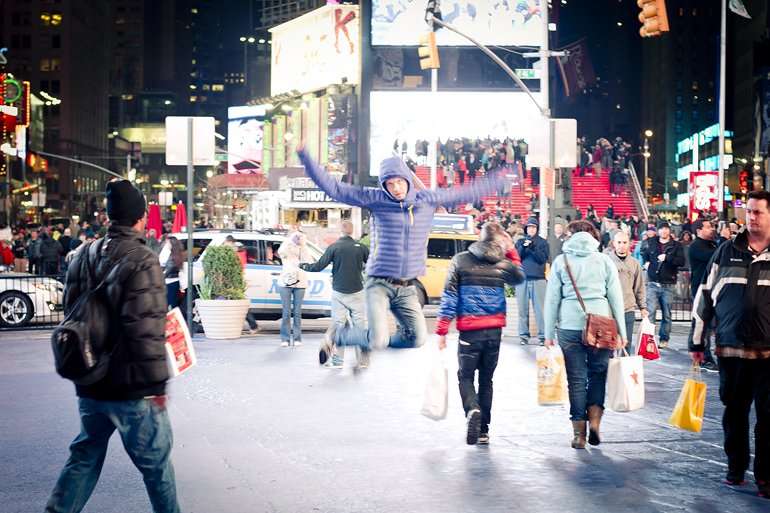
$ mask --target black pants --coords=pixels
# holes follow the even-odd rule
[[[728,461],[728,468],[731,473],[742,473],[748,469],[750,457],[749,418],[752,401],[755,405],[757,420],[754,431],[755,437],[755,448],[754,469],[755,479],[759,481],[770,481],[770,359],[753,360],[737,358],[719,358],[720,384],[720,398],[724,405],[723,426],[725,440],[724,445]]]
[[[464,334],[461,334],[458,346],[458,358],[459,364],[458,375],[460,395],[466,415],[471,409],[481,409],[481,432],[486,433],[491,419],[491,409],[493,394],[493,375],[498,362],[501,334],[487,338],[467,337],[472,340],[464,340]],[[474,384],[476,371],[478,371],[478,394]]]

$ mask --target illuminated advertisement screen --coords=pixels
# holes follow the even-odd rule
[[[718,214],[719,200],[718,188],[719,182],[719,173],[716,171],[697,171],[690,173],[689,180],[689,211],[690,215],[702,212],[707,215],[714,215]]]
[[[442,141],[452,138],[484,139],[488,137],[500,139],[532,139],[536,128],[542,120],[539,110],[524,92],[444,92],[432,93],[428,91],[375,91],[370,94],[370,176],[378,176],[380,162],[394,155],[394,146],[400,147],[405,143],[411,157],[416,142],[438,137]],[[539,93],[534,93],[535,100],[541,101]]]
[[[486,45],[519,46],[540,46],[543,28],[540,13],[542,0],[469,0],[465,1],[441,2],[442,20]],[[419,44],[419,36],[429,30],[424,19],[426,2],[415,0],[372,0],[372,44],[376,46],[410,46]],[[445,29],[437,31],[437,44],[447,46],[471,46],[467,39]]]
[[[227,139],[228,163],[228,174],[254,174],[262,171],[264,128],[264,122],[266,111],[263,106],[239,106],[228,108],[228,135]]]

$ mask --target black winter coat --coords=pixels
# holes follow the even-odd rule
[[[647,240],[641,251],[641,255],[644,263],[650,263],[647,271],[648,281],[664,284],[675,284],[677,280],[677,275],[680,267],[685,264],[684,250],[682,246],[679,242],[672,239],[667,244],[662,244],[657,236]],[[658,259],[658,255],[666,253],[666,258],[662,263]]]
[[[696,239],[692,242],[688,248],[688,252],[691,271],[691,295],[694,298],[701,283],[702,283],[706,268],[713,254],[717,250],[717,245],[715,241],[707,240],[696,237]]]
[[[116,345],[111,359],[107,377],[91,386],[76,386],[77,396],[101,400],[133,400],[165,393],[165,386],[169,376],[166,359],[165,330],[167,305],[164,279],[156,254],[148,248],[140,234],[127,226],[111,226],[105,239],[84,246],[78,251],[71,264],[67,275],[64,298],[65,313],[69,312],[87,287],[87,276],[81,276],[81,259],[89,255],[89,263],[97,283],[106,278],[106,292],[109,304],[115,316],[111,337]]]
[[[60,243],[49,236],[45,235],[41,236],[40,255],[41,260],[56,262],[63,253],[62,247]]]

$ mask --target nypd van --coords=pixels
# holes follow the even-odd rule
[[[286,232],[268,230],[260,231],[230,230],[203,230],[193,232],[193,283],[199,285],[203,279],[202,257],[209,245],[223,245],[228,235],[234,238],[240,250],[246,250],[245,280],[247,284],[246,297],[251,301],[251,311],[260,319],[276,319],[281,317],[282,304],[278,289],[282,267],[277,248],[287,239]],[[324,271],[307,273],[308,283],[302,306],[303,317],[318,317],[331,316],[331,266]],[[324,252],[313,243],[307,242],[307,247],[313,262],[317,261]],[[187,248],[187,233],[171,234],[180,240]]]

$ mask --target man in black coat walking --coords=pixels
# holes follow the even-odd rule
[[[695,230],[696,236],[695,240],[688,246],[688,253],[691,270],[691,296],[693,300],[693,305],[698,290],[704,278],[707,266],[712,256],[718,247],[715,241],[716,230],[712,223],[708,220],[700,218],[692,224],[692,228]],[[713,326],[709,326],[708,329],[710,333],[705,339],[706,341],[704,351],[705,361],[702,366],[705,370],[716,371],[718,366],[712,354],[710,347],[711,336],[713,333]]]

